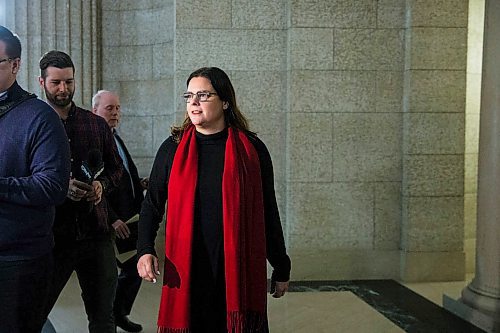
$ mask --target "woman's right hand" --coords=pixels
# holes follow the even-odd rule
[[[151,282],[156,283],[156,277],[160,274],[158,260],[154,255],[150,254],[143,254],[139,259],[137,264],[137,268],[139,276],[145,280]]]

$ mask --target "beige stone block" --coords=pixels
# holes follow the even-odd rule
[[[336,153],[334,150],[333,171],[333,179],[336,181],[357,181],[368,182],[391,181],[401,181],[401,157],[398,155],[391,155],[383,153]]]
[[[171,134],[171,128],[174,124],[174,115],[167,115],[165,116],[156,116],[152,117],[153,123],[152,136],[153,134],[153,151],[156,152],[160,146]]]
[[[102,14],[102,45],[105,47],[116,46],[120,46],[121,42],[121,12],[113,9],[107,10],[103,9]]]
[[[294,281],[309,280],[340,280],[363,279],[398,279],[399,275],[399,251],[347,250],[340,250],[336,248],[324,250],[297,248],[288,248],[292,263],[292,270],[291,274]]]
[[[405,19],[406,5],[405,1],[397,0],[379,0],[377,4],[377,28],[405,28]]]
[[[458,0],[410,0],[408,3],[409,10],[411,11],[411,19],[410,26],[427,27],[467,27],[468,17],[468,1]]]
[[[289,167],[287,180],[294,182],[328,182],[332,181],[332,164],[333,160],[332,151],[332,145],[333,141],[332,134],[333,127],[331,114],[311,113],[297,113],[289,115],[288,124],[288,142],[287,147],[288,163]]]
[[[409,113],[403,115],[404,119],[405,129],[404,135],[407,140],[407,144],[406,148],[408,154],[463,154],[464,150],[464,114],[454,113],[448,113],[444,114],[438,113]]]
[[[343,112],[370,112],[374,111],[374,105],[373,101],[376,100],[376,92],[377,74],[373,71],[293,71],[290,75],[290,112],[326,112],[330,113]]]
[[[368,183],[288,183],[288,229],[290,239],[289,243],[292,248],[306,248],[318,250],[327,250],[332,248],[343,249],[372,249],[374,232],[374,202],[373,185]]]
[[[337,70],[403,70],[404,66],[404,31],[399,29],[335,29],[335,45],[334,68]]]
[[[127,46],[103,47],[102,54],[102,75],[104,80],[113,81],[113,80],[120,81],[149,80],[153,78],[152,53],[152,45],[146,46]]]
[[[403,112],[403,90],[404,88],[403,71],[381,71],[376,73],[376,86],[375,109],[371,112]]]
[[[401,151],[401,138],[402,118],[401,114],[395,113],[339,113],[333,115],[333,126],[334,130],[333,133],[335,152],[344,154],[353,153],[367,154],[374,153],[384,153],[388,155],[400,155]]]
[[[460,252],[463,250],[464,228],[463,220],[464,208],[464,203],[463,196],[455,197],[403,197],[403,202],[402,249],[411,252]]]
[[[103,9],[110,10],[135,10],[150,9],[161,8],[169,4],[173,3],[173,1],[157,0],[138,1],[136,0],[102,0],[102,5]]]
[[[160,115],[169,115],[174,113],[172,101],[173,93],[172,80],[164,79],[166,80],[148,81],[131,81],[121,82],[121,88],[120,95],[121,102],[124,107],[123,113],[128,113],[132,115],[145,115],[149,116]]]
[[[241,111],[245,114],[250,113],[265,113],[284,112],[286,108],[286,84],[287,80],[286,73],[282,71],[229,71],[227,73],[230,78],[236,93],[237,102]],[[266,117],[266,115],[259,115],[262,117]]]
[[[227,70],[267,71],[282,70],[286,67],[286,32],[282,30],[248,30],[198,29],[176,29],[176,63],[179,70],[192,70],[204,66],[215,66]]]
[[[464,179],[464,192],[468,194],[477,193],[478,179],[478,154],[465,154],[464,157],[465,161],[464,174],[465,174]]]
[[[120,103],[122,108],[125,107],[127,107],[121,102],[120,89],[120,82],[118,81],[103,81],[102,84],[102,88],[103,90],[107,90],[118,94],[120,97]],[[96,91],[95,91],[94,94],[98,92]]]
[[[377,1],[371,0],[360,0],[354,1],[346,0],[316,1],[312,4],[310,0],[292,0],[290,6],[292,27],[328,27],[351,28],[364,28],[375,27],[376,23],[377,7]]]
[[[289,50],[290,56],[290,65],[291,69],[315,70],[334,70],[334,30],[330,28],[291,28],[289,31],[289,42],[290,46]]]
[[[154,157],[138,157],[132,156],[133,160],[136,165],[140,177],[149,177],[152,167],[154,161]]]
[[[464,174],[463,155],[404,155],[404,171],[403,194],[406,196],[462,196],[464,192]]]
[[[168,43],[158,44],[153,45],[153,57],[152,61],[153,79],[157,80],[169,78],[169,79],[173,79],[174,71],[174,45],[172,41]]]
[[[171,3],[160,8],[136,10],[124,10],[121,14],[121,38],[120,40],[122,45],[138,46],[143,45],[149,45],[161,43],[172,42],[174,37],[174,27],[175,21],[173,8],[173,4]]]
[[[243,0],[232,0],[232,27],[238,29],[285,29],[287,25],[287,5],[288,1],[284,0],[276,0],[272,1],[264,0],[255,0],[251,1]]]
[[[479,134],[480,118],[479,114],[466,114],[465,119],[466,122],[465,127],[465,154],[478,154],[479,150]]]
[[[465,113],[466,91],[466,73],[463,71],[427,71],[413,70],[408,73],[409,85],[409,101],[408,110],[411,112],[454,112]]]
[[[333,147],[334,164],[333,171],[335,181],[399,181],[401,177],[401,136],[402,120],[400,114],[392,113],[368,113],[364,114],[358,113],[345,113],[343,114],[334,114]]]
[[[286,114],[282,113],[260,113],[252,112],[250,113],[245,113],[245,115],[249,121],[251,130],[257,133],[258,137],[264,142],[270,154],[273,164],[274,172],[274,176],[277,181],[284,181],[286,177],[286,150],[282,148],[286,146]]]
[[[153,118],[148,116],[130,116],[122,113],[121,123],[119,129],[120,135],[126,144],[131,155],[135,157],[149,157],[153,156],[152,134]]]
[[[398,250],[400,245],[401,219],[401,182],[380,182],[375,184],[375,212],[374,235],[373,246],[375,250]]]
[[[410,69],[435,69],[458,70],[465,70],[466,66],[467,42],[467,28],[453,28],[413,28],[409,33],[411,34],[410,55]]]
[[[476,238],[477,213],[477,193],[473,193],[469,194],[464,194],[464,231],[465,239]]]
[[[176,28],[203,29],[213,28],[218,29],[231,28],[232,2],[231,0],[210,0],[201,2],[198,0],[185,0],[181,1],[175,1]],[[200,34],[203,36],[204,32],[200,30]]]
[[[463,281],[465,278],[465,255],[463,251],[423,252],[409,252],[401,251],[401,280],[405,282],[425,282],[448,281]]]

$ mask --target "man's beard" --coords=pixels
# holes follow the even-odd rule
[[[72,101],[74,95],[74,91],[69,93],[65,98],[57,98],[57,94],[52,94],[48,91],[46,87],[44,85],[45,95],[47,100],[52,104],[56,106],[63,107],[65,107],[69,105]]]

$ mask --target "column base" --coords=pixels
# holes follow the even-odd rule
[[[496,311],[483,311],[481,305],[488,303],[492,303],[492,299],[490,297],[477,294],[468,287],[466,287],[462,292],[462,298],[456,300],[446,295],[443,295],[443,307],[447,310],[485,331],[489,333],[500,333],[500,307],[497,307]],[[473,298],[474,300],[472,304],[464,300],[464,296],[469,299]],[[473,292],[474,296],[468,294]],[[498,302],[498,299],[493,302]]]

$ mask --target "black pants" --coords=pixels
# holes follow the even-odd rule
[[[138,274],[137,267],[137,257],[136,255],[123,263],[117,262],[117,264],[121,271],[118,277],[118,280],[114,305],[114,314],[115,318],[127,316],[130,314],[134,302],[139,291],[142,279]]]
[[[62,246],[57,244],[54,250],[54,258],[55,264],[53,277],[51,281],[44,316],[47,317],[57,300],[60,294],[70,277],[73,271],[76,271],[80,287],[82,291],[82,297],[89,322],[89,333],[114,333],[115,331],[113,312],[113,304],[117,281],[117,269],[113,243],[111,239],[100,239],[98,240],[84,240],[75,242],[74,244]]]
[[[50,253],[34,259],[18,261],[0,261],[0,333],[38,333],[40,332],[45,320],[42,309],[48,290],[47,282],[52,275],[53,265],[52,253]]]

